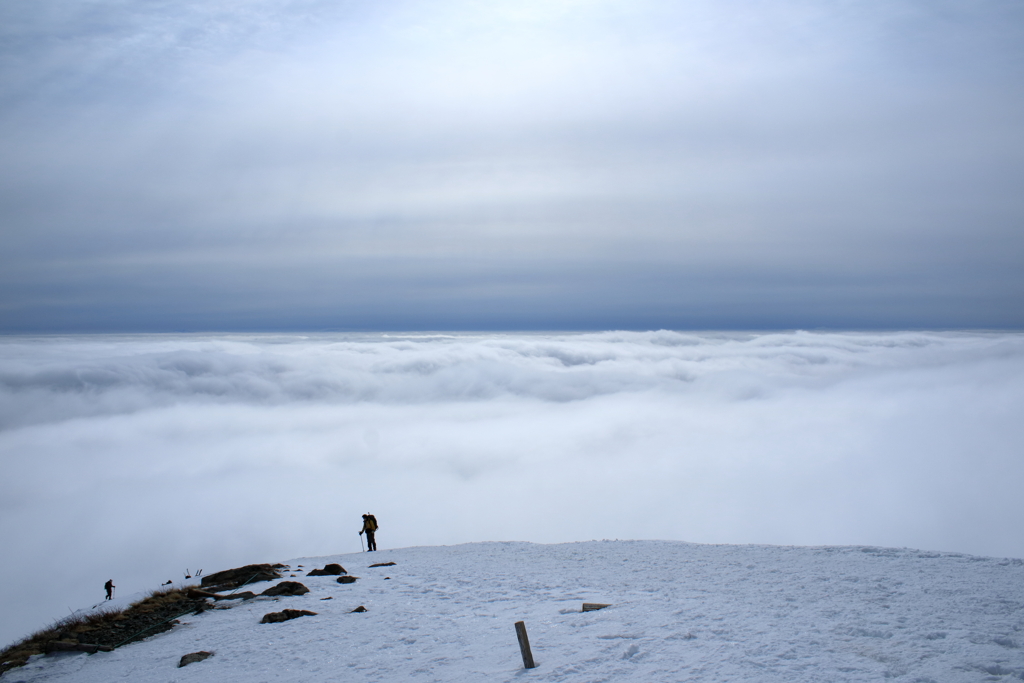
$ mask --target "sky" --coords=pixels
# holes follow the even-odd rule
[[[102,598],[104,582],[111,578],[124,596],[194,573],[298,557],[360,552],[361,514],[376,514],[380,549],[486,541],[563,542],[608,539],[657,539],[719,544],[867,545],[1023,558],[1024,480],[1024,334],[1013,332],[852,332],[707,333],[626,331],[573,334],[78,335],[0,336],[0,605],[0,643],[6,644]]]
[[[359,2],[305,0],[5,0],[0,15],[0,333],[359,330],[854,329],[1021,329],[1024,318],[1024,6],[1013,0],[684,1],[454,0]]]

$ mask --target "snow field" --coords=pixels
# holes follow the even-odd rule
[[[110,653],[41,657],[4,677],[4,683],[44,681],[170,683],[197,681],[251,683],[278,681],[686,681],[877,681],[883,679],[921,683],[1024,679],[1024,562],[955,554],[865,547],[804,547],[712,545],[652,541],[596,541],[570,544],[484,543],[444,547],[423,547],[293,560],[287,564],[309,593],[301,597],[262,598],[184,618],[175,629]],[[525,620],[538,668],[524,671],[513,626],[517,620]],[[342,586],[332,577],[305,577],[307,570],[337,561],[360,581]],[[286,608],[313,610],[319,614],[278,624],[259,624],[264,614]],[[180,656],[200,649],[216,652],[211,659],[177,669]],[[582,602],[613,603],[605,610],[581,613]],[[370,563],[388,561],[397,566],[368,569]],[[349,613],[361,604],[367,613]]]

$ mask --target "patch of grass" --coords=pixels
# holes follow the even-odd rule
[[[31,656],[44,653],[45,644],[52,641],[80,641],[77,636],[93,630],[100,625],[119,618],[125,610],[121,608],[102,608],[96,611],[81,615],[76,614],[56,620],[53,624],[40,630],[17,642],[0,652],[0,675],[12,668],[24,665]]]
[[[191,585],[150,592],[148,596],[125,608],[102,608],[83,614],[76,614],[60,619],[0,652],[0,677],[8,670],[24,665],[31,656],[45,653],[47,644],[56,641],[67,643],[83,643],[116,647],[139,640],[170,628],[175,617],[184,613],[205,609],[205,600],[188,598],[187,591]]]

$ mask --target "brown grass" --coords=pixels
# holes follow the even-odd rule
[[[11,669],[24,665],[31,656],[45,653],[46,644],[52,641],[62,641],[98,644],[120,645],[122,640],[135,640],[131,631],[112,631],[111,627],[119,622],[132,621],[164,612],[170,608],[196,602],[187,598],[186,592],[192,585],[151,592],[147,597],[125,608],[103,607],[85,614],[76,614],[65,617],[0,651],[0,675]],[[115,642],[101,642],[111,640],[111,633],[116,633]]]
[[[75,636],[94,630],[98,625],[123,618],[124,609],[107,608],[81,615],[69,615],[17,642],[0,652],[0,675],[8,670],[25,664],[31,656],[44,653],[45,643],[56,640],[69,640]]]

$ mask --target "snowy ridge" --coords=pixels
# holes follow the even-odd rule
[[[4,676],[4,683],[46,681],[159,683],[194,681],[253,683],[264,681],[705,681],[967,681],[1024,679],[1024,561],[873,547],[804,547],[713,545],[655,541],[595,541],[569,544],[483,543],[444,547],[421,547],[292,560],[284,580],[302,581],[311,591],[304,596],[256,599],[181,619],[182,624],[167,632],[110,653],[40,657]],[[525,620],[538,668],[524,671],[512,624]],[[306,577],[308,570],[338,561],[358,582],[340,586],[332,576]],[[259,624],[262,615],[288,608],[319,613],[278,624]],[[176,669],[181,655],[202,650],[216,653],[207,660]],[[581,613],[582,602],[612,603],[606,610]],[[396,566],[369,568],[375,562],[395,562]],[[350,613],[362,604],[366,613]]]

